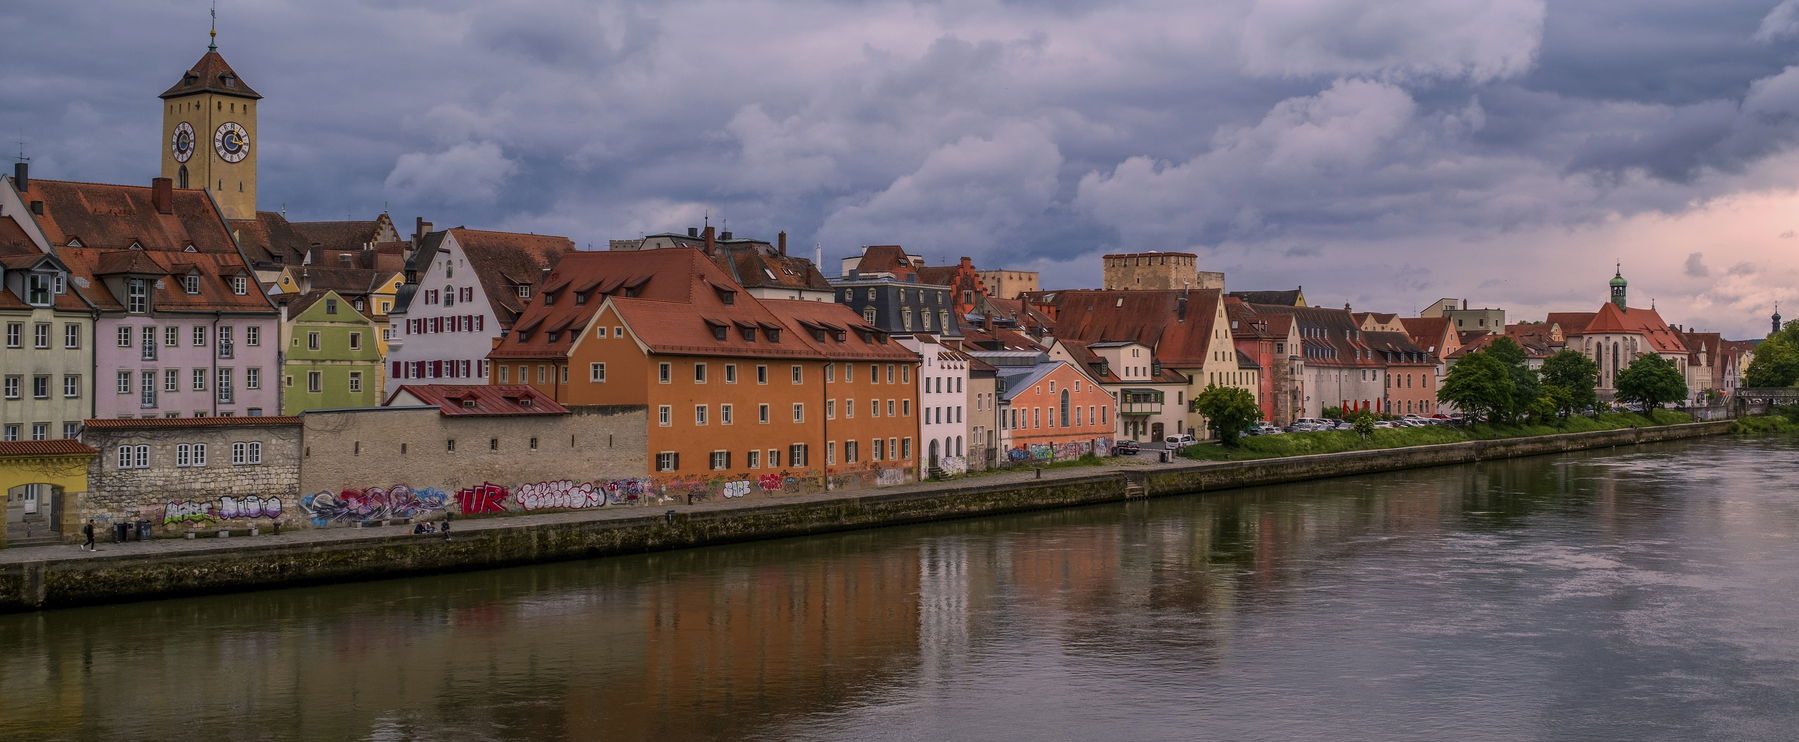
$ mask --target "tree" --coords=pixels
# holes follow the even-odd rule
[[[1376,419],[1374,414],[1365,410],[1354,412],[1349,419],[1358,437],[1365,440],[1371,436],[1376,429],[1375,425]]]
[[[1492,420],[1509,413],[1513,405],[1514,384],[1509,369],[1503,361],[1485,351],[1476,351],[1463,356],[1450,370],[1438,392],[1438,402],[1455,406],[1475,420]]]
[[[1799,344],[1788,337],[1793,326],[1771,336],[1755,348],[1754,356],[1744,374],[1742,384],[1746,387],[1760,388],[1793,386],[1799,382]]]
[[[1615,381],[1617,397],[1620,401],[1641,404],[1646,412],[1656,409],[1664,404],[1686,399],[1688,392],[1683,376],[1673,363],[1655,354],[1644,354],[1632,361],[1623,371],[1619,372]]]
[[[1343,407],[1339,406],[1330,406],[1322,408],[1321,414],[1324,419],[1331,419],[1333,420],[1345,418],[1345,411]]]
[[[1511,338],[1502,336],[1491,342],[1486,351],[1504,364],[1513,386],[1512,405],[1498,412],[1497,418],[1510,421],[1528,412],[1529,406],[1538,399],[1540,382],[1537,372],[1528,367],[1526,351]]]
[[[1251,392],[1237,387],[1210,385],[1194,399],[1191,408],[1207,418],[1208,424],[1223,445],[1234,447],[1247,427],[1261,419],[1261,412]]]
[[[1550,394],[1557,406],[1562,417],[1594,408],[1597,402],[1596,390],[1598,369],[1594,361],[1578,351],[1563,350],[1546,359],[1541,370],[1541,380],[1546,392],[1552,386],[1557,391]]]

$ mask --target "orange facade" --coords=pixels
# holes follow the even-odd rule
[[[1437,413],[1437,397],[1435,365],[1428,364],[1390,364],[1387,371],[1386,408],[1384,412],[1394,415],[1417,414],[1428,416]]]
[[[1071,458],[1090,452],[1105,453],[1109,451],[1115,428],[1115,405],[1111,394],[1073,366],[1065,363],[1056,363],[1056,368],[1031,380],[1021,388],[1007,390],[1006,406],[1001,410],[1002,424],[1009,432],[1011,459],[1021,459],[1020,451],[1030,458],[1048,458],[1046,451],[1057,460]]]

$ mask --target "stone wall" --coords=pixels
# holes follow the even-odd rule
[[[304,415],[303,464],[299,473],[300,508],[311,525],[323,528],[399,518],[440,518],[446,513],[472,515],[643,504],[649,499],[645,408],[640,406],[574,407],[569,415],[442,415],[436,407],[407,407],[309,412]]]
[[[145,420],[141,426],[90,425],[84,432],[82,441],[100,450],[90,466],[88,493],[75,495],[71,514],[77,524],[91,518],[103,529],[118,521],[150,521],[164,536],[194,530],[298,525],[301,520],[298,508],[300,425],[289,418],[266,418],[267,422],[248,422],[258,418],[201,418],[185,420]],[[119,450],[123,446],[147,446],[147,467],[120,467]],[[233,447],[237,443],[260,443],[260,463],[233,463]],[[205,464],[195,465],[194,446],[205,445]],[[65,540],[80,540],[79,526],[64,529]],[[180,446],[188,446],[187,466],[181,461]]]

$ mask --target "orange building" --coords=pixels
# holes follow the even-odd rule
[[[840,304],[754,298],[695,249],[669,248],[629,252],[581,252],[569,254],[543,282],[540,296],[490,354],[494,383],[528,383],[564,405],[645,405],[650,416],[648,438],[649,477],[664,495],[699,498],[798,493],[828,487],[888,485],[912,480],[915,462],[917,356]]]
[[[1069,460],[1088,453],[1109,455],[1114,437],[1116,408],[1113,397],[1100,383],[1073,364],[1048,359],[1047,354],[1031,351],[973,351],[971,355],[999,368],[1001,446],[1013,464],[1032,460]]]

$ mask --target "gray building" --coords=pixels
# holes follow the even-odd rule
[[[849,276],[829,281],[836,293],[836,301],[852,308],[868,322],[888,332],[897,334],[926,333],[949,337],[961,337],[950,286],[926,284],[884,276],[866,276],[853,270]]]

